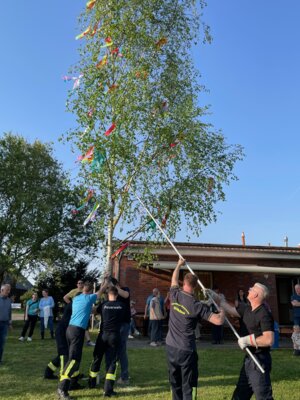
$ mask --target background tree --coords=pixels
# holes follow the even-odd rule
[[[35,291],[36,289],[41,297],[42,290],[45,288],[49,289],[49,294],[54,297],[56,303],[63,302],[63,296],[73,289],[77,287],[77,281],[80,280],[89,281],[96,283],[100,275],[99,269],[93,268],[95,269],[88,270],[89,263],[83,260],[79,260],[79,261],[70,265],[62,267],[58,265],[55,265],[40,273],[37,277],[35,284]]]
[[[0,141],[0,280],[2,282],[6,274],[17,276],[22,273],[28,273],[55,263],[63,265],[73,261],[83,251],[88,255],[92,255],[94,251],[94,244],[90,234],[90,227],[82,228],[82,217],[78,216],[76,221],[71,211],[80,201],[83,196],[79,188],[71,188],[68,178],[61,166],[53,157],[51,147],[38,141],[31,144],[25,141],[22,137],[6,133]]]
[[[80,62],[72,68],[73,77],[64,77],[68,80],[75,79],[74,89],[70,93],[67,110],[77,114],[78,127],[67,133],[67,140],[72,140],[82,152],[82,165],[81,176],[85,184],[94,187],[97,192],[98,217],[95,226],[98,237],[106,238],[108,262],[111,256],[114,234],[121,227],[147,223],[147,219],[133,193],[138,193],[172,237],[179,231],[183,221],[191,233],[199,235],[203,226],[217,219],[214,207],[217,202],[225,199],[224,186],[237,177],[233,173],[234,164],[243,157],[240,146],[227,145],[224,136],[203,120],[208,108],[199,106],[199,95],[203,89],[199,82],[199,75],[192,62],[190,48],[200,40],[209,39],[209,30],[201,21],[201,10],[206,2],[190,0],[108,0],[104,1],[89,1],[81,19],[82,34],[78,36],[83,42],[80,52]]]

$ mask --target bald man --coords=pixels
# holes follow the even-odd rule
[[[256,283],[249,289],[247,298],[250,305],[240,305],[236,308],[231,306],[224,300],[220,302],[221,307],[231,316],[241,318],[247,327],[249,335],[239,338],[238,343],[242,351],[247,347],[255,356],[265,371],[264,374],[258,369],[250,356],[246,353],[237,385],[231,400],[250,400],[254,393],[256,400],[273,400],[272,389],[270,377],[271,367],[272,362],[270,352],[271,347],[274,341],[274,321],[271,313],[264,303],[269,293],[268,287],[260,283]]]

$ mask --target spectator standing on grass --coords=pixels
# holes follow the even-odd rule
[[[296,284],[295,287],[295,292],[291,297],[291,302],[293,309],[293,315],[294,325],[299,325],[300,327],[300,284]]]
[[[39,302],[37,293],[33,293],[31,299],[27,301],[26,305],[25,314],[25,322],[22,330],[21,335],[19,338],[19,341],[24,341],[28,329],[29,327],[29,332],[28,334],[27,341],[32,341],[32,337],[36,323],[38,318],[39,306]]]
[[[40,317],[40,325],[41,339],[44,339],[45,335],[45,329],[49,328],[52,340],[53,338],[54,340],[54,335],[53,314],[53,309],[55,305],[54,301],[52,296],[49,296],[49,292],[48,289],[43,289],[42,292],[42,296],[43,296],[39,303]]]
[[[156,288],[154,288],[151,295],[148,296],[146,300],[145,308],[144,312],[145,328],[146,331],[148,336],[150,337],[151,335],[151,320],[149,319],[150,315],[150,303],[154,295],[158,290],[158,292],[160,291]],[[164,313],[164,299],[161,295],[159,298],[161,308],[161,312]]]
[[[241,307],[241,308],[245,307],[249,304],[247,298],[247,297],[243,289],[241,287],[237,292],[237,297],[235,301],[235,306],[236,308]],[[247,328],[242,318],[238,318],[239,320],[239,335],[241,336],[245,336],[249,333],[248,332]]]
[[[11,309],[11,300],[9,296],[11,289],[11,285],[9,284],[2,284],[1,286],[0,299],[0,364],[2,363],[2,359],[4,347],[9,327],[10,328],[12,328]]]
[[[292,336],[291,336],[293,344],[293,348],[294,350],[293,355],[298,356],[300,356],[300,326],[298,325],[294,325],[293,330]]]
[[[77,284],[77,288],[75,288],[73,289],[64,296],[63,299],[65,301],[68,305],[77,294],[82,292],[84,283],[83,280],[78,280]],[[91,340],[89,332],[90,324],[90,320],[89,318],[89,323],[87,329],[85,333],[86,345],[89,346],[95,346],[95,343],[92,341]]]
[[[128,337],[129,339],[133,339],[135,337],[132,335],[140,335],[140,332],[137,330],[134,317],[137,313],[137,312],[134,306],[135,306],[135,301],[131,300],[130,303],[130,310],[131,316],[130,327],[130,331]]]
[[[160,296],[158,289],[153,290],[153,296],[150,302],[150,313],[149,318],[151,326],[150,337],[150,346],[156,347],[162,343],[162,322],[164,318],[164,314],[161,309]]]
[[[181,267],[185,264],[185,260],[179,259],[176,267],[173,272],[172,276],[170,292],[171,307],[169,321],[169,328],[166,340],[167,355],[170,385],[172,389],[172,400],[192,400],[197,398],[198,366],[198,358],[194,331],[199,320],[204,319],[214,324],[219,325],[223,324],[224,320],[224,311],[222,310],[218,313],[212,313],[208,305],[202,303],[194,297],[194,293],[197,286],[197,277],[191,273],[188,273],[184,276],[182,289],[179,288],[179,274]]]

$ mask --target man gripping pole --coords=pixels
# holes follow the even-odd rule
[[[174,250],[181,259],[183,259],[183,258],[173,243],[170,239],[157,221],[142,201],[134,191],[134,194],[137,199],[143,207],[147,213],[155,223],[158,228],[164,236]],[[214,298],[211,291],[206,290],[204,286],[201,281],[197,278],[196,278],[198,284],[201,288],[204,294],[207,294],[217,309],[219,311],[219,307]],[[245,347],[245,350],[256,365],[262,373],[264,373],[264,369],[262,367],[259,362],[249,349],[248,347]],[[239,341],[240,337],[238,333],[229,320],[225,316],[225,320]],[[191,269],[187,263],[184,264],[192,275],[196,275],[195,274],[192,269]]]
[[[198,368],[198,358],[194,331],[199,320],[204,319],[216,325],[222,325],[224,322],[224,309],[217,313],[213,313],[209,306],[195,299],[194,295],[194,291],[197,286],[197,279],[195,275],[189,272],[184,276],[182,289],[179,288],[179,273],[181,268],[185,263],[185,259],[179,258],[177,265],[173,272],[170,291],[170,304],[169,327],[166,339],[166,345],[169,375],[169,378],[172,390],[172,400],[196,400],[197,396]]]

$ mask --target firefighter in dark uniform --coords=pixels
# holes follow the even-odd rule
[[[44,373],[44,379],[58,379],[58,376],[54,374],[59,368],[59,376],[61,375],[66,364],[68,360],[68,350],[69,352],[68,344],[66,336],[67,327],[68,327],[72,312],[72,301],[65,305],[63,315],[57,326],[55,333],[55,337],[57,349],[57,356],[50,361],[47,366]],[[70,386],[70,390],[80,389],[83,388],[78,382],[80,375],[79,370],[74,372],[71,378]]]
[[[197,300],[194,296],[194,291],[197,286],[197,277],[191,273],[188,273],[184,276],[182,289],[179,288],[179,275],[180,269],[186,261],[180,258],[172,276],[170,295],[170,305],[169,328],[166,340],[167,355],[169,374],[169,378],[172,390],[172,400],[193,400],[197,398],[198,364],[198,358],[196,346],[196,341],[194,331],[199,320],[204,319],[216,325],[222,325],[224,322],[224,311],[222,310],[218,313],[212,313],[209,307]]]
[[[80,363],[82,355],[82,350],[84,342],[85,333],[88,323],[93,305],[96,301],[107,288],[105,281],[101,286],[100,289],[97,293],[92,294],[92,283],[86,282],[84,285],[82,293],[75,297],[72,304],[72,313],[69,325],[66,334],[69,349],[68,356],[68,360],[60,377],[60,380],[57,392],[59,400],[70,400],[68,391],[70,388],[71,378],[75,372],[79,370]]]
[[[265,304],[265,300],[269,292],[267,287],[260,283],[256,283],[249,290],[247,298],[251,305],[239,305],[236,309],[225,302],[220,302],[225,311],[234,317],[242,318],[247,328],[249,335],[242,337],[237,341],[243,351],[247,346],[255,356],[266,373],[262,373],[248,354],[245,357],[237,385],[231,400],[250,400],[254,393],[256,400],[273,400],[272,389],[270,375],[272,362],[270,352],[271,347],[274,341],[274,321],[271,312]]]
[[[47,366],[45,370],[44,377],[46,379],[57,379],[57,376],[54,374],[59,367],[60,374],[61,374],[66,363],[68,358],[68,344],[66,336],[66,331],[71,317],[72,311],[72,302],[71,302],[65,306],[64,309],[63,315],[57,326],[55,333],[55,337],[57,348],[57,356],[50,361]]]
[[[108,301],[105,301],[98,306],[97,311],[101,316],[101,324],[100,331],[97,338],[95,349],[93,354],[94,358],[90,368],[89,377],[89,387],[93,389],[96,385],[96,378],[99,371],[104,354],[108,351],[110,352],[110,363],[108,366],[106,373],[104,387],[104,397],[111,397],[117,394],[113,389],[116,377],[116,372],[118,357],[118,351],[121,340],[120,328],[124,318],[124,307],[123,303],[117,300],[118,290],[115,286],[111,286],[108,290]]]

